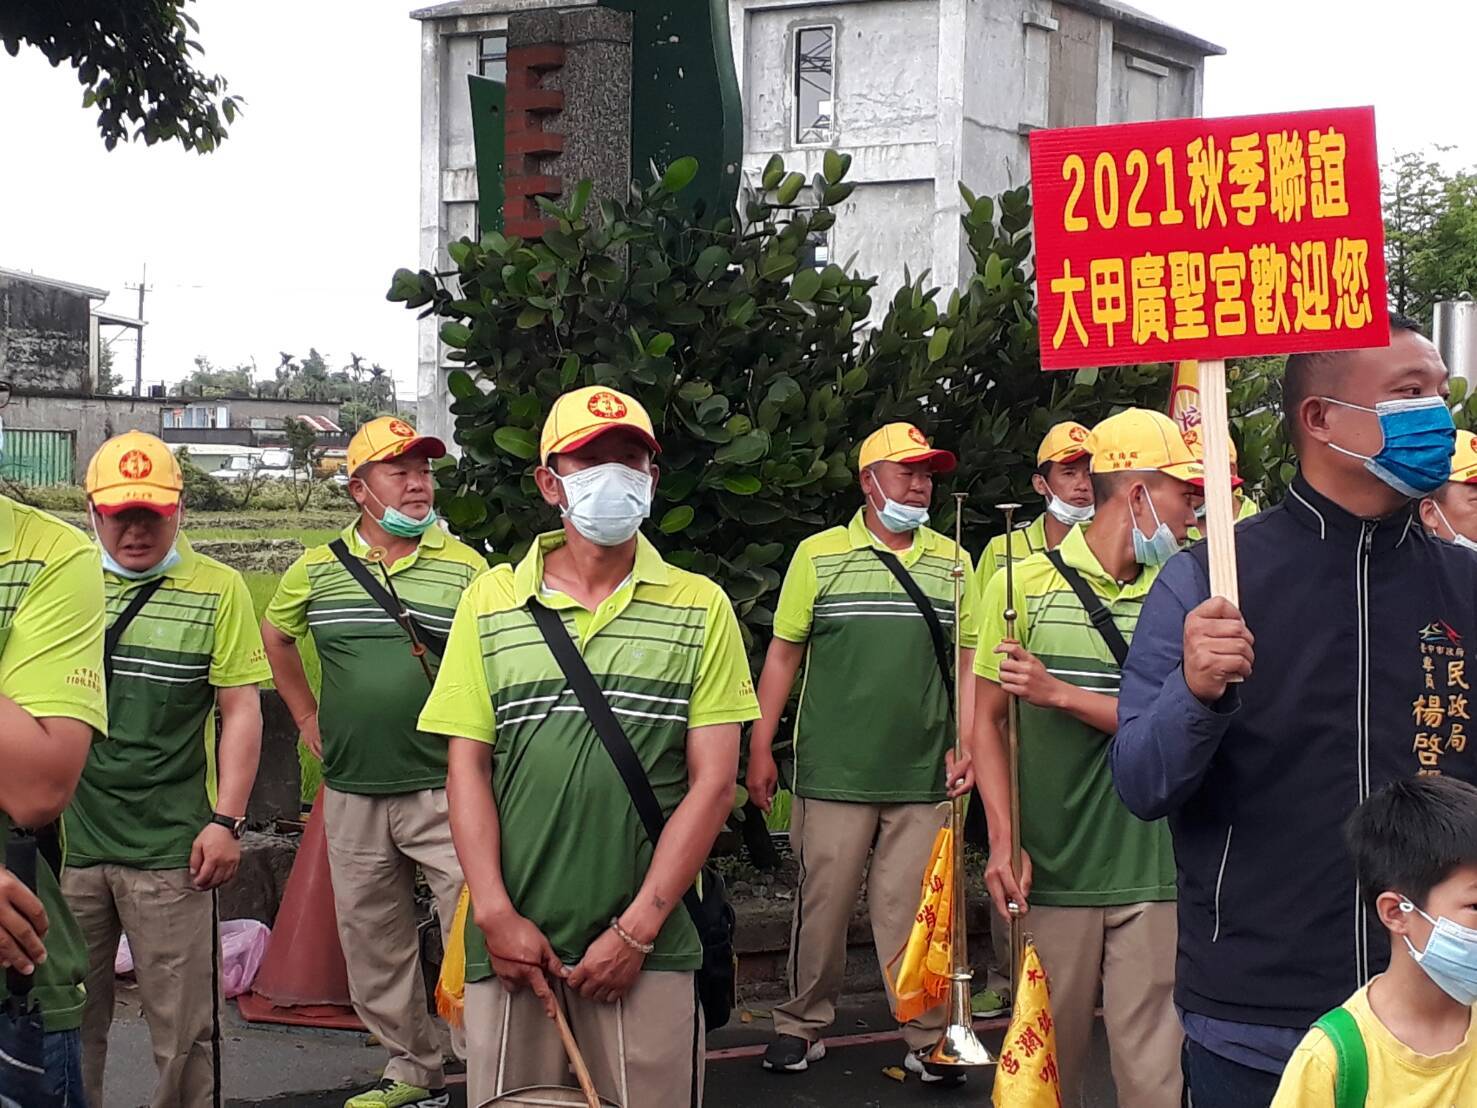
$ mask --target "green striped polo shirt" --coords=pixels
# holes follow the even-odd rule
[[[1175,866],[1166,823],[1139,821],[1123,804],[1113,786],[1108,759],[1110,737],[1067,713],[1020,703],[1020,779],[1021,845],[1031,856],[1035,875],[1031,901],[1048,906],[1109,906],[1175,899]],[[1078,597],[1043,553],[1020,562],[1014,573],[1017,639],[1056,677],[1078,687],[1117,698],[1121,673],[1101,635],[1093,628]],[[1082,526],[1070,530],[1058,550],[1067,565],[1077,570],[1105,605],[1125,639],[1131,641],[1142,604],[1158,571],[1144,567],[1135,581],[1121,586],[1102,568],[1087,543]],[[995,651],[1004,638],[1005,578],[1002,572],[987,585],[978,614],[981,646],[975,657],[975,673],[998,683],[1000,657]]]
[[[531,599],[559,612],[645,769],[663,811],[669,817],[686,793],[688,731],[699,727],[748,722],[759,715],[743,641],[731,603],[715,582],[667,563],[641,535],[631,576],[591,613],[567,595],[542,589],[544,555],[566,541],[562,531],[541,536],[517,567],[499,566],[471,588],[457,609],[446,659],[419,721],[424,731],[494,744],[493,783],[501,834],[501,866],[504,883],[516,910],[539,927],[563,962],[576,965],[589,945],[636,897],[655,852],[614,765],[526,609]],[[701,965],[701,943],[687,913],[679,906],[668,918],[643,966],[651,970],[690,971]],[[467,981],[485,980],[492,975],[483,936],[477,927],[466,928]]]
[[[1010,550],[1017,564],[1033,554],[1046,551],[1048,547],[1046,532],[1046,516],[1044,512],[1025,527],[1016,528],[1011,534]],[[974,594],[976,598],[982,594],[987,584],[995,574],[1003,571],[1006,563],[1006,534],[1002,533],[992,538],[981,553],[974,581]]]
[[[874,550],[888,550],[868,529],[863,509],[849,523],[803,539],[787,571],[774,618],[774,634],[788,642],[808,644],[795,730],[794,793],[812,799],[874,803],[935,802],[945,798],[944,754],[954,743],[950,706],[926,619]],[[972,571],[969,556],[944,536],[923,526],[916,531],[910,548],[896,555],[931,602],[947,634],[953,634],[954,565],[963,564],[962,592],[967,596]],[[974,621],[966,605],[957,638],[963,650],[975,648]]]
[[[326,784],[339,792],[368,795],[389,795],[445,787],[447,758],[445,741],[418,728],[416,722],[430,689],[420,662],[412,653],[408,633],[369,596],[324,544],[308,550],[287,570],[266,613],[267,620],[293,639],[311,633],[323,668],[318,715]],[[443,632],[449,628],[460,597],[487,566],[484,557],[435,526],[423,534],[414,551],[388,568],[395,592],[426,628]],[[349,525],[341,534],[352,555],[366,560],[370,548],[358,534],[357,523]],[[423,655],[435,674],[438,662],[434,651]],[[381,567],[365,561],[371,573],[381,578]]]
[[[78,720],[92,727],[95,739],[105,736],[108,726],[102,673],[104,597],[98,547],[80,531],[44,513],[0,496],[0,693],[37,719],[60,717]],[[37,968],[34,991],[49,1031],[74,1030],[80,1026],[84,1002],[83,984],[88,966],[85,941],[48,864],[38,861],[38,894],[50,923],[45,939],[47,961]],[[0,812],[0,852],[5,847],[10,827],[9,818]],[[0,975],[0,999],[8,995],[4,973]]]
[[[109,687],[109,741],[92,749],[66,820],[70,863],[81,866],[110,862],[142,869],[176,869],[188,866],[194,839],[212,816],[213,761],[206,752],[215,732],[207,727],[216,705],[216,689],[258,684],[271,678],[251,597],[239,572],[194,550],[182,535],[176,543],[181,559],[127,627],[114,652]],[[108,624],[112,624],[147,583],[104,573]]]

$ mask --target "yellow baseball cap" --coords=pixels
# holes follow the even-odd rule
[[[432,459],[443,457],[448,452],[443,441],[434,437],[417,435],[415,429],[401,419],[387,416],[377,418],[361,426],[351,439],[347,451],[347,475],[352,476],[359,467],[368,463],[392,460],[414,451]]]
[[[155,436],[136,430],[118,435],[106,441],[89,461],[83,486],[95,509],[105,515],[112,515],[130,508],[145,508],[164,516],[171,516],[179,509],[183,488],[182,472],[174,456],[165,443]]]
[[[1074,421],[1063,421],[1050,428],[1038,449],[1037,460],[1038,468],[1047,463],[1065,463],[1077,460],[1088,452],[1084,445],[1090,433],[1085,426]]]
[[[649,414],[635,398],[606,386],[590,386],[567,392],[556,400],[543,426],[540,441],[540,462],[546,466],[551,455],[575,450],[610,431],[625,428],[639,436],[654,453],[661,453]]]
[[[867,437],[860,448],[859,469],[864,470],[881,460],[903,463],[929,462],[932,472],[945,473],[951,472],[957,467],[957,457],[950,451],[931,448],[927,439],[917,427],[907,422],[895,422],[884,426]]]
[[[1196,458],[1203,462],[1204,452],[1201,434],[1201,425],[1198,424],[1184,431],[1183,436]],[[1228,437],[1228,447],[1232,465],[1239,465],[1239,460],[1238,452],[1234,441]]]
[[[1204,450],[1200,423],[1183,432],[1183,438],[1197,461],[1204,462]],[[1233,440],[1227,435],[1227,443],[1231,465],[1233,469],[1231,481],[1233,488],[1239,488],[1244,484],[1244,480],[1235,473],[1235,469],[1239,467],[1239,459],[1237,449]]]
[[[1147,409],[1131,408],[1100,421],[1090,432],[1083,447],[1092,455],[1091,472],[1095,474],[1122,472],[1157,471],[1186,482],[1201,483],[1204,477],[1204,468],[1184,439],[1178,427],[1168,416]]]
[[[1458,430],[1455,451],[1452,461],[1452,471],[1448,483],[1469,484],[1477,484],[1477,435],[1465,430]]]

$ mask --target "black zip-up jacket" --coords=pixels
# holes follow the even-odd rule
[[[1380,521],[1359,520],[1318,493],[1299,474],[1284,503],[1237,525],[1236,534],[1241,610],[1255,638],[1254,673],[1210,708],[1189,693],[1182,671],[1184,616],[1210,596],[1204,543],[1170,560],[1145,600],[1123,675],[1111,764],[1119,796],[1140,819],[1169,818],[1178,868],[1179,938],[1176,999],[1181,1008],[1210,1018],[1304,1029],[1383,969],[1389,957],[1387,935],[1364,906],[1341,830],[1356,805],[1390,780],[1435,771],[1477,783],[1477,658],[1477,553],[1425,535],[1412,507]]]

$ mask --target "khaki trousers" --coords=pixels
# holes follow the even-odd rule
[[[552,984],[599,1094],[629,1108],[701,1108],[703,1091],[704,1031],[692,972],[644,971],[626,996],[613,1004],[587,1000],[557,981]],[[495,978],[466,985],[465,1002],[468,1055],[468,1105],[475,1108],[496,1096],[529,1086],[550,1085],[577,1087],[556,1027],[529,989],[511,995]]]
[[[143,1012],[148,1025],[158,1077],[152,1103],[153,1108],[208,1108],[214,1101],[216,1037],[219,1033],[218,935],[213,893],[194,890],[187,869],[145,870],[119,865],[104,864],[64,870],[63,891],[89,949],[85,1007],[81,1031],[83,1077],[88,1102],[100,1108],[105,1104],[104,1079],[110,1027],[114,1012],[114,963],[121,933],[128,935]]]
[[[924,803],[879,805],[794,798],[791,817],[791,847],[799,863],[800,883],[793,919],[789,967],[790,999],[772,1011],[776,1031],[814,1042],[831,1026],[844,981],[847,928],[862,889],[864,874],[875,948],[880,966],[884,967],[905,945],[917,913],[924,873],[937,832],[948,818],[947,806]],[[933,1045],[947,1017],[946,1006],[940,1005],[902,1027],[902,1035],[911,1050]]]
[[[453,847],[444,788],[381,797],[343,793],[324,787],[323,814],[339,934],[345,957],[351,999],[357,1016],[391,1054],[383,1076],[420,1087],[438,1089],[444,1085],[443,1056],[421,972],[414,895],[415,866],[419,863],[437,904],[444,945],[464,879]],[[464,1051],[459,1031],[453,1035],[453,1047],[460,1056]]]
[[[1076,1108],[1081,1100],[1100,985],[1118,1103],[1133,1108],[1179,1108],[1181,1101],[1180,1053],[1183,1035],[1173,1000],[1177,942],[1176,905],[1172,902],[1152,902],[1105,908],[1032,906],[1022,925],[1033,938],[1048,978],[1056,1034],[1063,1105]]]

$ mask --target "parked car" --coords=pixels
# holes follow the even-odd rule
[[[310,480],[310,475],[305,469],[293,469],[290,451],[278,449],[267,449],[253,455],[232,457],[226,467],[212,472],[211,476],[226,482],[240,482],[254,477],[271,480]]]

